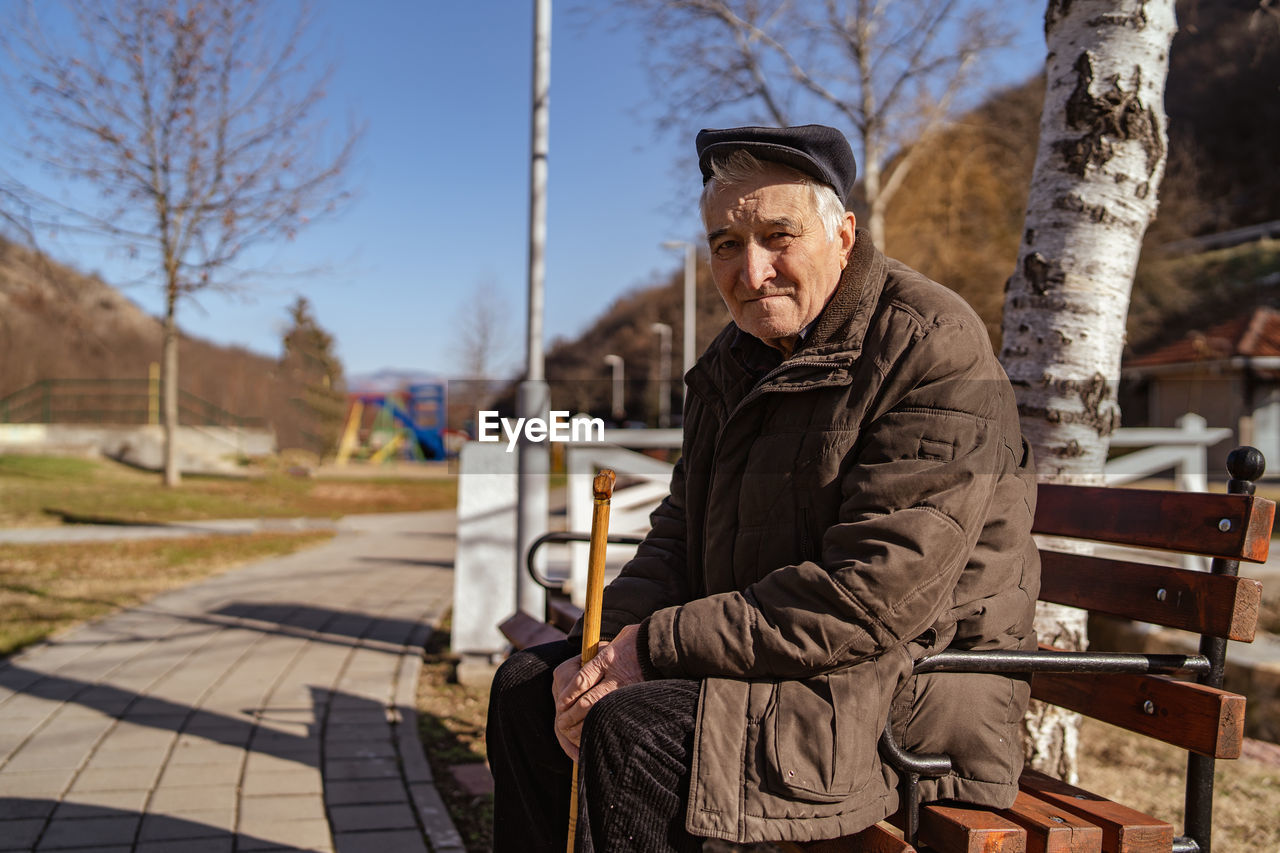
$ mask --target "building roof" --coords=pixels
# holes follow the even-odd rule
[[[1280,311],[1262,306],[1203,331],[1194,331],[1179,340],[1125,361],[1125,368],[1147,367],[1221,360],[1238,357],[1280,356]]]

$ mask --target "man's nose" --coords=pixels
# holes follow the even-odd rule
[[[773,253],[753,241],[747,243],[745,247],[741,275],[744,284],[752,290],[759,290],[774,279]]]

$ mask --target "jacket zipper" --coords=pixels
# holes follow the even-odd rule
[[[710,498],[714,491],[715,480],[722,436],[733,418],[747,406],[768,391],[775,393],[784,393],[811,390],[813,386],[802,388],[783,388],[765,389],[766,383],[779,375],[797,367],[831,367],[831,362],[812,360],[783,363],[766,373],[753,388],[728,414],[718,430],[715,439],[711,468],[711,476],[703,509],[703,519],[708,517]],[[805,517],[802,532],[802,551],[812,547],[812,542],[806,543],[809,538],[807,521]],[[704,575],[708,564],[707,551],[708,544],[704,535],[703,540],[702,566]],[[846,383],[830,383],[833,385]]]

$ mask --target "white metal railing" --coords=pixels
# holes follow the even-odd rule
[[[610,511],[609,533],[643,535],[649,530],[648,516],[667,494],[673,465],[621,446],[667,449],[680,447],[683,432],[678,429],[656,430],[619,430],[604,431],[604,443],[581,442],[568,444],[566,450],[567,488],[567,524],[569,530],[586,531],[590,529],[592,513],[591,482],[597,470],[610,467],[618,475],[622,485],[614,491]],[[579,606],[584,606],[589,548],[586,543],[572,543],[567,587],[572,601]],[[611,545],[606,548],[606,563],[616,570],[635,553],[635,546]]]
[[[1175,428],[1121,428],[1114,433],[1110,442],[1112,447],[1140,447],[1145,448],[1108,461],[1103,469],[1106,485],[1121,485],[1171,469],[1175,471],[1175,486],[1180,491],[1203,492],[1208,490],[1207,471],[1207,448],[1231,437],[1234,432],[1229,428],[1208,428],[1205,418],[1193,413],[1188,413],[1177,419]]]

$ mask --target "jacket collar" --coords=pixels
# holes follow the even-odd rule
[[[798,344],[792,358],[803,355],[810,357],[838,352],[856,357],[860,352],[872,309],[880,297],[886,273],[885,257],[875,246],[868,231],[859,228],[856,233],[855,242],[835,293],[818,317],[810,334]]]

